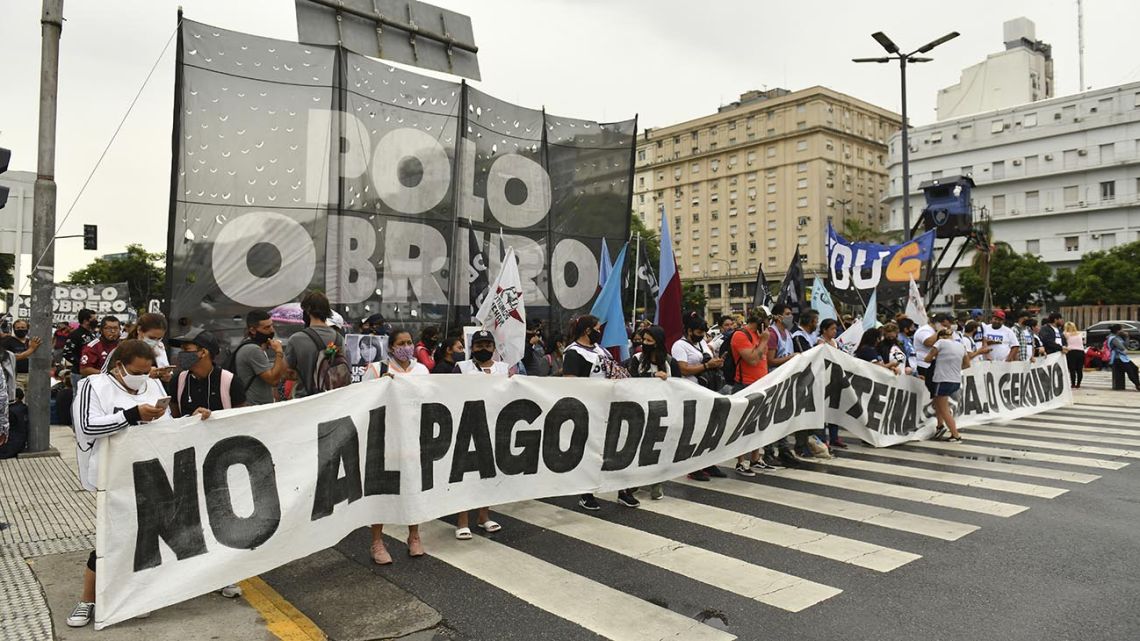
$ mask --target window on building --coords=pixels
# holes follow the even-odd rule
[[[643,162],[646,158],[646,151],[645,149],[642,149],[638,150],[638,160]]]
[[[708,296],[711,298],[720,298],[722,295],[722,284],[708,284]]]
[[[991,174],[991,179],[1000,179],[1004,178],[1004,173],[1005,165],[1004,161],[996,161],[992,163]]]
[[[719,159],[711,159],[710,162],[710,170],[714,172],[718,171],[720,162]]]
[[[682,168],[678,167],[674,169],[674,179],[676,180],[680,180],[682,176]]]
[[[737,191],[735,190],[731,190],[729,195],[730,201],[735,201],[737,198]]]
[[[798,121],[796,125],[797,130],[802,130],[806,129],[807,125],[806,121]]]
[[[1106,164],[1115,162],[1115,143],[1109,143],[1107,144],[1103,144],[1099,146],[1100,157],[1100,161],[1102,164]]]
[[[973,173],[973,166],[962,166],[961,169],[960,174],[964,176],[971,176]]]
[[[738,209],[735,207],[730,207],[730,208],[728,212],[729,217],[736,217],[738,214]]]
[[[1140,92],[1136,92],[1134,95],[1134,105],[1132,105],[1136,108],[1140,108]]]
[[[1004,215],[1006,212],[1005,195],[995,195],[992,199],[992,213],[996,216]]]
[[[807,167],[808,169],[807,163],[803,162],[797,164],[797,173],[803,173],[807,172]]]
[[[1115,181],[1105,181],[1099,183],[1100,191],[1100,199],[1103,201],[1110,201],[1115,199]]]
[[[808,205],[808,197],[800,197],[797,201],[797,208],[806,208]]]
[[[1079,198],[1079,186],[1074,185],[1072,186],[1065,186],[1063,189],[1063,201],[1065,206],[1068,207],[1076,206]]]
[[[730,298],[739,298],[744,296],[744,282],[734,282],[729,284],[729,289],[728,289]]]
[[[797,189],[806,189],[808,185],[808,180],[805,178],[801,178],[797,180]]]
[[[698,274],[696,273],[701,273],[701,265],[697,264],[693,264],[691,267],[691,273]]]
[[[711,220],[718,220],[719,218],[719,214],[718,210],[713,210],[710,212],[710,216]]]
[[[748,198],[753,200],[755,199],[757,195],[757,191],[755,187],[749,187],[747,191]]]
[[[775,212],[777,211],[777,207],[775,202],[768,202],[766,206],[766,210],[769,212]]]
[[[720,229],[717,227],[713,227],[710,232],[710,237],[715,238],[719,238],[720,234]]]
[[[749,243],[749,252],[751,253],[755,253],[757,249],[757,244],[755,240],[750,240]]]
[[[645,202],[645,195],[643,194],[639,194],[639,204],[644,204]]]
[[[767,246],[771,249],[776,247],[777,246],[777,242],[775,238],[769,238],[767,241]]]
[[[752,172],[747,175],[747,181],[751,183],[751,182],[755,182],[757,179],[757,174],[756,172]]]
[[[769,220],[767,224],[767,229],[770,230],[776,230],[777,228],[777,222],[774,220]]]
[[[1035,113],[1024,114],[1022,122],[1022,126],[1027,128],[1037,126],[1037,114]]]
[[[770,194],[775,194],[776,192],[776,184],[774,183],[768,183],[767,186],[767,193]]]
[[[692,163],[691,168],[691,173],[694,174],[699,174],[701,169],[700,163]]]
[[[710,253],[715,255],[719,253],[719,246],[718,244],[714,244],[710,246]]]
[[[1033,191],[1027,191],[1025,194],[1025,209],[1026,213],[1034,213],[1038,212],[1040,206],[1039,201],[1039,192],[1035,190]]]
[[[1079,251],[1079,236],[1067,236],[1064,239],[1065,252],[1075,252]]]
[[[692,249],[692,255],[697,258],[700,254],[700,248],[697,246],[693,246]]]
[[[747,214],[752,215],[756,213],[757,209],[755,205],[749,205],[747,208]]]
[[[1108,233],[1106,234],[1101,234],[1101,250],[1108,250],[1114,248],[1116,245],[1116,233]]]
[[[719,199],[719,195],[716,193],[712,193],[710,197],[710,201],[713,203],[717,203]]]
[[[769,146],[766,150],[766,156],[770,158],[775,157],[776,155],[776,147],[774,146]]]
[[[728,124],[728,130],[734,130],[738,127],[736,121],[730,121]]]
[[[808,148],[808,140],[799,140],[796,147],[797,151],[806,151]]]
[[[1039,169],[1039,161],[1037,155],[1033,155],[1024,157],[1024,170],[1026,175],[1032,175],[1037,173]]]
[[[1063,162],[1065,168],[1069,168],[1076,167],[1078,160],[1078,150],[1076,149],[1063,150]]]
[[[1026,241],[1026,253],[1036,255],[1040,255],[1040,240],[1036,239],[1030,239]]]

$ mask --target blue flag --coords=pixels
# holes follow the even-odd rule
[[[877,315],[877,290],[873,290],[867,304],[866,310],[862,320],[865,329],[870,329],[878,326]]]
[[[614,267],[610,260],[610,254],[606,240],[603,236],[601,247],[601,253],[599,261],[599,287],[604,287],[610,275],[613,271]],[[619,274],[621,273],[619,269]]]
[[[609,278],[603,287],[592,308],[590,314],[599,318],[602,324],[602,338],[599,343],[603,348],[619,347],[622,361],[629,358],[629,341],[626,331],[622,302],[622,278]],[[614,273],[621,274],[624,264],[628,243],[622,247],[612,267]]]
[[[838,316],[833,304],[830,293],[827,289],[822,279],[817,275],[813,281],[811,297],[811,307],[818,312],[821,319],[829,319],[838,320]]]

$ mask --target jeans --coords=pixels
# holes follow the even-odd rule
[[[1139,391],[1140,389],[1140,375],[1135,364],[1131,362],[1123,362],[1118,358],[1113,361],[1112,368],[1112,390],[1125,390],[1125,378],[1126,376]]]

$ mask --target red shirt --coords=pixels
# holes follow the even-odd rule
[[[108,355],[119,345],[118,341],[110,343],[105,342],[100,337],[84,345],[81,351],[80,362],[80,367],[90,367],[101,371]]]
[[[749,385],[763,377],[769,372],[766,359],[766,350],[762,348],[760,354],[760,361],[754,365],[747,363],[740,355],[741,349],[751,349],[761,342],[760,336],[746,327],[734,332],[731,339],[731,348],[736,370],[737,382]]]

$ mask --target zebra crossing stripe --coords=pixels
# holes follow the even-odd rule
[[[912,441],[905,445],[922,448],[950,452],[968,452],[996,458],[1021,459],[1103,469],[1119,470],[1130,464],[1127,463],[1093,458],[1062,455],[1040,452],[1006,449],[993,447],[970,445],[963,443],[948,443],[937,441]],[[975,437],[968,437],[972,440],[982,440]]]
[[[1131,450],[1084,445],[1075,445],[1051,442],[1034,439],[1023,439],[983,434],[972,432],[969,428],[965,428],[966,438],[976,441],[990,442],[1005,445],[1010,445],[1037,448],[1051,450],[1058,450],[1105,456],[1131,458],[1140,458],[1140,450]]]
[[[918,468],[895,464],[888,464],[864,460],[854,460],[846,458],[838,458],[829,460],[814,460],[812,462],[830,467],[857,470],[901,477],[932,481],[956,485],[1050,499],[1066,493],[1066,489],[1027,483]]]
[[[891,509],[764,485],[754,482],[747,482],[731,479],[719,479],[711,483],[700,483],[686,479],[676,479],[677,483],[732,495],[776,504],[835,517],[950,541],[956,540],[979,529],[975,525],[918,515]]]
[[[757,565],[725,555],[689,545],[631,527],[614,523],[540,501],[525,501],[496,507],[496,512],[570,537],[744,597],[791,612],[798,612],[839,594],[842,590]]]
[[[1101,416],[1114,414],[1133,415],[1140,415],[1140,408],[1134,408],[1095,404],[1077,403],[1069,407],[1061,408],[1053,411],[1062,412],[1074,412],[1078,411]],[[1109,387],[1112,384],[1108,383]]]
[[[1085,425],[1067,421],[1050,422],[1042,421],[1018,420],[1008,424],[1011,426],[1040,428],[1070,432],[1076,432],[1128,436],[1140,436],[1140,429],[1129,429],[1113,427],[1102,427],[1098,425]],[[1110,422],[1105,425],[1114,425]]]
[[[455,541],[452,526],[439,520],[419,525],[421,537],[431,556],[547,612],[578,625],[604,638],[614,641],[658,641],[662,639],[692,639],[698,641],[733,641],[735,636],[700,623],[693,619],[653,604],[481,536],[462,542]],[[405,540],[407,527],[388,525],[384,532],[397,540]]]
[[[784,524],[721,508],[668,496],[661,501],[643,500],[639,509],[765,543],[880,572],[888,572],[920,558],[921,555],[805,528]],[[598,497],[612,501],[614,494]]]
[[[1131,439],[1105,435],[1090,436],[1089,434],[1071,434],[1060,430],[1064,428],[1046,429],[1035,429],[1012,425],[1000,426],[1002,427],[982,426],[974,426],[964,429],[973,432],[991,433],[1001,435],[1038,437],[1062,440],[1087,442],[1091,440],[1099,443],[1140,447],[1140,439]],[[1011,432],[1006,430],[1015,430]]]
[[[937,464],[943,466],[982,470],[1007,474],[1072,482],[1086,484],[1099,479],[1099,475],[1026,465],[965,458],[966,453],[949,451],[945,454],[939,454],[895,448],[872,448],[854,444],[848,441],[849,451],[866,455],[912,462]],[[859,463],[868,462],[860,458]]]

